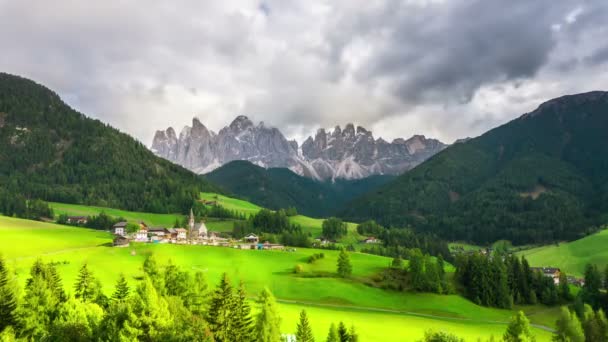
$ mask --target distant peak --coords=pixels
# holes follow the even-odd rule
[[[357,134],[367,134],[372,133],[366,129],[365,128],[361,126],[357,126],[356,131]]]
[[[242,115],[239,115],[234,119],[230,125],[231,130],[241,131],[253,126],[253,122],[246,116]]]
[[[348,123],[345,127],[344,129],[344,133],[350,135],[354,135],[355,133],[355,129],[353,124],[352,123]]]

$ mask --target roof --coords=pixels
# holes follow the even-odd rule
[[[114,225],[113,228],[125,228],[127,224],[127,222],[126,222],[122,221],[124,222],[119,222]]]
[[[258,236],[252,233],[251,233],[244,238],[258,238]]]
[[[165,232],[167,229],[164,227],[150,227],[149,229],[148,227],[148,231],[153,232]]]
[[[175,231],[179,233],[180,232],[187,232],[187,230],[183,228],[176,228]]]
[[[560,272],[560,269],[555,267],[532,267],[529,269],[536,271],[540,271],[544,273],[555,273]]]
[[[177,232],[176,229],[177,228],[169,228],[166,230],[170,233],[175,233]]]
[[[87,219],[87,217],[85,216],[68,216],[68,219]]]

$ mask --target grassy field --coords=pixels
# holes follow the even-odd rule
[[[211,285],[216,283],[224,271],[235,281],[243,281],[249,294],[253,296],[263,288],[268,287],[281,300],[286,332],[294,330],[297,314],[303,307],[309,312],[316,334],[320,339],[325,335],[330,322],[342,320],[349,324],[354,323],[365,341],[401,341],[419,339],[427,328],[434,328],[448,330],[472,340],[477,337],[500,336],[506,325],[497,323],[507,321],[513,312],[480,307],[456,295],[444,296],[429,294],[418,294],[387,291],[365,285],[359,280],[367,278],[389,264],[390,258],[355,253],[351,254],[354,281],[334,277],[337,255],[336,251],[324,251],[326,257],[313,264],[306,263],[306,258],[318,250],[300,249],[294,252],[241,250],[218,247],[173,245],[135,244],[128,248],[108,247],[111,237],[108,233],[86,229],[0,217],[0,232],[4,238],[15,243],[1,245],[0,251],[17,272],[22,282],[27,279],[29,268],[36,258],[57,262],[66,289],[70,289],[75,280],[78,268],[86,261],[104,285],[106,292],[111,291],[118,276],[118,270],[126,274],[132,285],[141,274],[141,266],[145,256],[152,252],[162,262],[173,262],[187,269],[204,271]],[[549,341],[549,334],[535,328],[539,341]],[[302,276],[291,273],[296,264],[301,264],[305,270]],[[312,278],[312,274],[325,276]],[[544,316],[542,322],[551,321]]]
[[[211,201],[215,201],[224,208],[238,212],[246,216],[257,213],[262,208],[254,204],[247,201],[241,200],[214,193],[201,193],[201,199]]]
[[[559,267],[568,274],[579,276],[583,276],[585,265],[589,263],[596,264],[602,269],[608,264],[608,234],[608,230],[604,230],[586,237],[582,239],[567,243],[561,243],[558,245],[550,245],[529,249],[518,253],[526,257],[532,266],[552,266]]]
[[[176,219],[181,219],[183,215],[175,214],[160,214],[140,212],[135,212],[103,207],[89,206],[51,202],[49,203],[53,210],[55,215],[65,214],[73,216],[82,216],[97,215],[103,211],[108,215],[116,217],[122,217],[129,221],[142,221],[151,226],[161,226],[170,227],[174,225]]]

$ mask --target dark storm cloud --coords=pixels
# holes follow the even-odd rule
[[[568,0],[450,0],[442,1],[420,0],[320,0],[298,1],[268,0],[225,0],[218,2],[183,0],[172,2],[149,0],[144,8],[138,1],[77,2],[61,0],[50,3],[36,0],[0,1],[0,40],[3,44],[0,70],[28,76],[52,88],[77,109],[110,123],[148,143],[156,129],[175,126],[178,130],[195,116],[215,130],[239,114],[247,114],[300,139],[318,127],[354,122],[378,130],[375,134],[391,138],[420,133],[448,140],[473,135],[518,115],[550,97],[604,87],[608,80],[605,72],[608,2],[603,0],[572,1]]]
[[[370,40],[374,51],[368,63],[359,70],[357,75],[363,82],[386,79],[391,83],[393,91],[406,102],[417,101],[427,95],[469,101],[479,87],[492,82],[533,77],[547,62],[549,55],[557,42],[551,26],[561,21],[568,12],[576,8],[576,4],[565,1],[542,0],[538,1],[520,0],[505,2],[501,0],[480,0],[476,1],[454,1],[445,3],[421,4],[392,0],[374,11],[361,13],[359,17],[349,17],[337,27],[353,27]],[[373,37],[379,37],[378,43],[374,44]]]

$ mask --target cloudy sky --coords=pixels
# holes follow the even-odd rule
[[[289,137],[300,140],[321,126],[328,127],[351,122],[365,126],[386,139],[422,134],[450,142],[457,138],[475,135],[533,109],[542,101],[565,94],[608,88],[608,0],[448,0],[442,1],[310,0],[134,1],[0,0],[0,70],[29,77],[57,91],[70,105],[91,116],[107,122],[149,144],[155,130],[173,126],[179,130],[195,116],[215,131],[240,114],[279,128]]]

